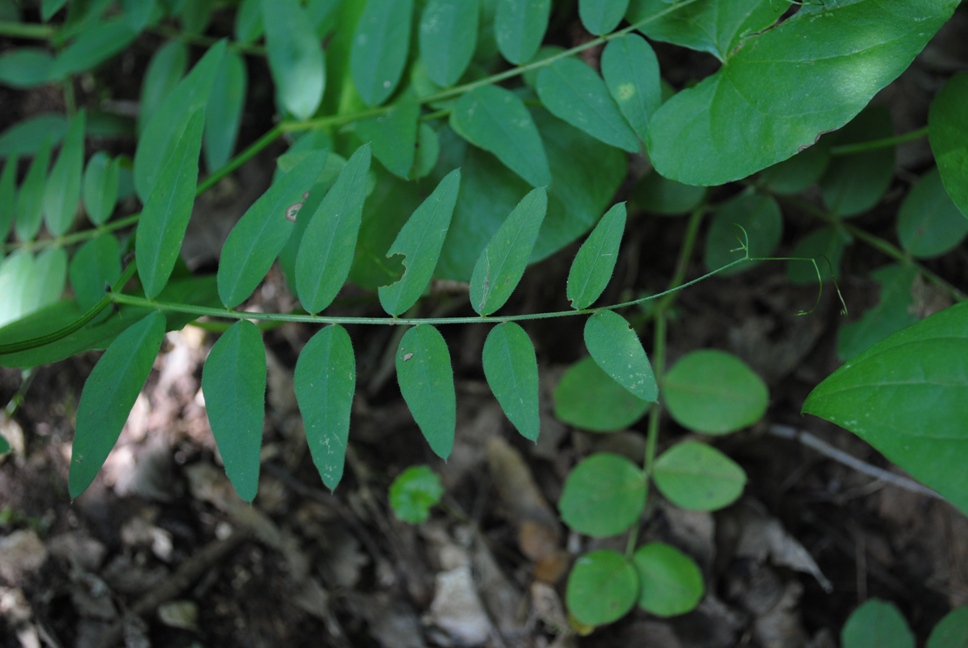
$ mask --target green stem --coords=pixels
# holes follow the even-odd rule
[[[200,182],[196,191],[196,197],[214,186],[220,181],[245,164],[266,148],[283,134],[283,124],[277,124],[242,152],[230,160],[223,166]]]
[[[42,40],[49,40],[55,36],[57,30],[51,25],[46,25],[27,23],[4,21],[0,21],[0,36],[6,36],[14,38],[18,38]]]
[[[223,39],[206,36],[199,34],[190,34],[171,27],[166,25],[158,25],[148,30],[171,40],[179,40],[191,44],[206,47],[210,47]],[[266,48],[258,45],[237,42],[233,40],[228,42],[228,49],[235,52],[265,57],[267,55]]]
[[[832,147],[830,153],[835,156],[855,154],[894,146],[901,143],[918,139],[928,135],[929,130],[926,126],[919,129],[900,135],[857,143],[841,145]]]

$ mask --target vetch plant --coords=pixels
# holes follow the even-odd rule
[[[666,368],[667,335],[679,291],[699,281],[740,273],[774,255],[782,240],[786,210],[803,210],[819,223],[785,258],[791,284],[836,279],[852,241],[867,244],[894,261],[871,275],[883,286],[880,304],[840,330],[841,369],[815,387],[802,408],[853,432],[968,513],[965,441],[968,412],[968,310],[962,293],[919,261],[949,252],[968,236],[968,73],[954,74],[933,100],[926,129],[895,137],[885,111],[867,104],[906,69],[957,8],[958,0],[820,2],[669,0],[579,0],[578,19],[592,38],[568,50],[543,45],[552,13],[568,9],[533,0],[244,0],[231,8],[191,2],[45,2],[38,18],[6,3],[0,34],[37,41],[0,54],[0,82],[15,88],[61,87],[67,112],[32,115],[0,134],[0,230],[5,240],[0,268],[0,365],[29,368],[104,349],[80,396],[68,487],[73,498],[89,487],[116,441],[167,332],[200,320],[221,331],[201,374],[206,409],[227,475],[243,500],[257,496],[266,386],[264,327],[298,321],[315,330],[295,363],[294,388],[314,463],[325,486],[335,489],[342,477],[356,387],[355,326],[405,326],[394,359],[400,391],[431,450],[445,460],[454,446],[457,404],[450,350],[440,329],[455,325],[489,326],[481,364],[488,384],[511,424],[529,441],[540,436],[539,361],[525,321],[582,317],[588,357],[571,365],[554,391],[554,414],[568,424],[601,434],[625,428],[647,414],[646,452],[640,463],[606,452],[583,458],[567,478],[558,508],[565,523],[584,536],[628,534],[627,551],[596,550],[577,558],[565,594],[575,622],[585,628],[618,620],[636,605],[660,617],[688,612],[704,595],[703,575],[694,560],[674,546],[636,542],[652,486],[671,503],[689,510],[717,511],[741,496],[747,475],[711,441],[762,420],[769,402],[766,384],[738,356],[697,348]],[[225,241],[215,273],[191,273],[179,255],[196,199],[274,143],[287,143],[269,188],[248,207]],[[666,290],[617,303],[605,298],[628,229],[655,215],[687,215],[679,260]],[[151,56],[134,121],[75,103],[78,78],[107,83],[98,70],[147,33],[167,39]],[[927,134],[935,160],[901,201],[896,245],[849,222],[879,203],[893,178],[895,142]],[[563,287],[567,310],[523,314],[507,306],[528,267],[584,237]],[[266,59],[279,122],[236,154],[251,60]],[[665,87],[651,41],[711,54],[722,66],[687,88]],[[403,473],[390,491],[391,505],[402,519],[420,521],[441,494],[427,474]],[[466,283],[472,314],[427,318],[423,298],[434,278]],[[299,306],[290,312],[252,312],[244,306],[277,262]],[[372,292],[386,316],[343,316],[329,312],[348,281]],[[923,320],[911,312],[913,281],[927,282],[957,303]],[[652,169],[636,182],[628,204],[615,199],[634,156],[645,156]],[[658,450],[665,414],[698,437]],[[94,149],[95,137],[137,142],[131,157]],[[698,247],[708,273],[687,278]],[[821,207],[802,198],[811,186],[820,190]],[[704,188],[736,183],[725,199]],[[600,65],[590,66],[580,55],[600,51]]]

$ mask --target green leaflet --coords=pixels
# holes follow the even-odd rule
[[[643,25],[640,29],[649,39],[667,42],[711,54],[724,62],[746,35],[762,31],[773,25],[790,5],[789,0],[734,0],[726,3],[715,0],[698,0],[669,13],[670,3],[665,0],[631,0],[628,15],[629,22],[634,24],[661,13],[665,14]]]
[[[639,141],[613,99],[604,81],[587,65],[574,57],[567,57],[556,61],[539,72],[536,89],[543,105],[554,115],[606,143],[632,153],[638,153],[640,149]]]
[[[19,159],[14,156],[7,160],[0,175],[0,240],[6,241],[14,221],[17,201],[16,178]]]
[[[649,409],[649,403],[633,395],[602,370],[593,359],[586,357],[574,364],[564,373],[553,394],[555,416],[564,423],[586,430],[597,432],[613,432],[629,426],[639,419]]]
[[[522,277],[547,209],[547,193],[543,187],[531,191],[517,205],[489,242],[476,262],[470,283],[470,302],[475,311],[483,316],[489,315],[503,306],[511,295]]]
[[[138,34],[122,16],[101,21],[94,29],[84,29],[77,38],[57,54],[49,70],[49,79],[53,81],[62,81],[75,74],[91,69],[129,46]]]
[[[72,120],[62,148],[54,165],[50,172],[44,191],[44,212],[48,229],[54,236],[61,236],[69,230],[77,212],[81,191],[81,184],[84,159],[84,148],[86,113],[82,108]]]
[[[592,358],[608,375],[631,393],[646,402],[656,402],[658,398],[658,386],[651,366],[637,334],[623,317],[610,310],[601,310],[593,315],[587,320],[584,330],[585,343]]]
[[[489,333],[483,348],[482,359],[484,373],[488,384],[505,414],[522,436],[536,442],[540,431],[538,369],[534,348],[526,332],[516,323],[508,322],[495,326]]]
[[[846,648],[915,648],[915,638],[903,615],[894,604],[875,598],[867,601],[851,613],[841,631],[841,647]]]
[[[241,0],[235,18],[234,32],[236,40],[242,43],[249,43],[254,41],[263,35],[264,27],[262,16],[262,8],[263,0]]]
[[[458,81],[465,71],[473,56],[477,41],[478,19],[479,11],[478,0],[430,0],[424,8],[420,23],[419,34],[420,56],[432,81],[442,87],[449,87]]]
[[[0,56],[0,84],[22,89],[42,86],[48,82],[50,68],[53,62],[53,57],[47,50],[36,48],[23,47],[9,50]]]
[[[324,54],[320,40],[315,33],[305,11],[297,0],[262,0],[262,12],[270,70],[276,86],[278,104],[300,120],[306,120],[315,113],[321,102],[326,82]]]
[[[61,248],[49,248],[34,257],[29,251],[21,249],[6,257],[0,264],[0,294],[3,298],[0,302],[0,327],[58,301],[65,286],[67,271],[67,253]]]
[[[459,99],[450,117],[450,126],[462,137],[473,144],[492,153],[507,166],[533,186],[537,187],[551,184],[551,175],[541,137],[527,108],[517,95],[500,87],[488,85],[473,89]]]
[[[898,238],[902,247],[914,256],[920,258],[931,258],[943,255],[959,246],[968,234],[968,219],[962,213],[946,191],[938,169],[932,169],[915,184],[904,198],[899,211],[897,225]]]
[[[389,489],[389,500],[395,516],[400,520],[412,524],[418,524],[424,522],[429,518],[430,508],[438,504],[444,493],[444,488],[439,476],[427,465],[420,465],[407,468],[395,478]]]
[[[647,137],[651,117],[661,104],[661,92],[659,68],[655,53],[644,39],[634,34],[627,34],[608,42],[602,54],[601,63],[601,72],[607,87],[613,99],[637,136],[643,140]]]
[[[40,230],[42,224],[43,204],[46,181],[50,157],[51,141],[46,140],[34,157],[18,193],[17,207],[14,226],[17,238],[23,241],[31,241],[35,239]]]
[[[409,329],[402,338],[396,356],[396,369],[399,386],[405,401],[421,431],[434,453],[446,460],[453,447],[456,424],[456,399],[450,355],[445,341],[437,329],[429,325],[419,325]]]
[[[640,589],[639,578],[634,565],[622,554],[609,548],[592,552],[582,556],[576,561],[568,578],[566,589],[566,603],[569,610],[578,622],[591,626],[602,625],[616,621],[630,611],[634,605]]]
[[[879,304],[864,312],[860,318],[853,322],[841,325],[838,331],[837,355],[842,360],[846,361],[892,334],[917,321],[919,317],[912,310],[914,289],[918,275],[916,270],[911,266],[899,264],[892,264],[879,268],[871,273],[871,277],[880,284]]]
[[[392,173],[401,178],[408,179],[413,173],[420,112],[419,104],[409,100],[402,100],[389,111],[379,116],[359,121],[355,126],[356,133],[362,141],[370,143],[375,157]]]
[[[968,606],[962,606],[952,610],[937,623],[929,636],[925,648],[962,648],[968,644]]]
[[[913,476],[936,490],[964,513],[968,513],[968,471],[963,470],[968,431],[963,424],[968,415],[968,304],[961,303],[933,315],[890,336],[849,361],[814,389],[804,403],[803,412],[822,417],[855,433]]]
[[[791,283],[802,285],[814,285],[818,282],[817,267],[820,271],[820,278],[824,281],[838,278],[840,273],[840,262],[846,246],[853,238],[844,230],[831,226],[824,226],[813,231],[799,240],[790,253],[790,257],[809,258],[815,259],[817,264],[816,268],[808,261],[789,261],[787,275]]]
[[[317,313],[328,307],[345,282],[351,266],[359,232],[369,166],[371,158],[369,145],[365,145],[356,150],[342,170],[334,185],[326,195],[319,207],[311,216],[299,246],[296,261],[296,288],[301,303],[308,312]]]
[[[766,385],[747,365],[733,355],[717,350],[700,350],[688,354],[679,360],[667,373],[663,383],[665,403],[671,416],[681,425],[691,430],[707,434],[725,434],[753,424],[764,415],[768,402],[768,393]]]
[[[160,311],[154,311],[119,335],[100,358],[85,383],[78,406],[75,437],[73,443],[69,479],[69,491],[72,498],[76,498],[90,485],[116,442],[139,393],[145,383],[162,342],[165,330],[165,317]]]
[[[209,93],[214,84],[227,43],[223,40],[210,48],[202,58],[192,69],[167,95],[146,123],[140,137],[134,160],[134,182],[137,194],[144,203],[148,198],[174,153],[175,148],[181,140],[177,137],[172,137],[173,133],[179,134],[188,130],[188,123],[199,110],[203,115]],[[192,164],[197,169],[197,160]]]
[[[235,490],[244,501],[251,502],[257,494],[265,403],[266,379],[266,358],[260,330],[248,320],[239,320],[217,340],[205,362],[202,375],[202,386],[208,418],[227,474]]]
[[[575,309],[587,308],[599,298],[612,277],[626,223],[626,210],[624,202],[615,205],[604,215],[588,238],[580,248],[571,266],[567,281],[567,297]]]
[[[657,542],[652,542],[639,547],[633,555],[633,561],[641,583],[638,604],[644,610],[660,617],[668,617],[686,613],[692,610],[699,604],[704,592],[703,576],[699,567],[691,557],[670,545]]]
[[[521,65],[531,60],[537,52],[547,30],[551,7],[551,0],[498,0],[494,22],[494,32],[499,51],[508,61],[516,65]]]
[[[235,52],[226,52],[216,77],[206,108],[206,123],[203,141],[203,150],[206,167],[210,173],[219,169],[230,159],[235,146],[245,100],[247,83],[247,73],[243,58]]]
[[[173,40],[160,47],[154,54],[148,64],[141,87],[140,102],[140,108],[138,116],[138,132],[142,133],[149,120],[164,102],[185,74],[188,61],[188,47],[185,42],[178,40]]]
[[[120,245],[112,233],[100,233],[79,248],[70,262],[69,275],[71,285],[80,308],[85,311],[95,305],[105,294],[106,286],[112,286],[121,275]]]
[[[119,187],[119,166],[117,160],[112,160],[106,152],[99,151],[90,158],[86,167],[83,180],[83,198],[85,209],[92,224],[100,225],[106,222],[113,212],[117,202]]]
[[[227,308],[233,308],[248,298],[266,275],[274,261],[289,239],[295,226],[294,221],[289,219],[291,208],[302,203],[304,194],[313,186],[323,169],[329,156],[328,151],[315,151],[302,158],[296,166],[281,177],[248,209],[231,231],[223,247],[217,275],[220,299]]]
[[[624,16],[629,4],[629,0],[579,0],[579,15],[583,25],[590,33],[599,36],[609,33],[616,28]]]
[[[0,157],[6,157],[37,154],[45,146],[56,145],[65,136],[68,129],[68,123],[64,115],[52,113],[45,113],[21,121],[8,128],[0,134]]]
[[[843,217],[855,216],[867,211],[877,203],[886,192],[894,175],[895,158],[894,147],[882,147],[871,150],[847,155],[834,156],[818,182],[825,202],[832,214]],[[855,144],[894,136],[890,113],[884,106],[869,106],[846,126],[831,137],[833,145]]]
[[[747,243],[750,257],[769,257],[780,243],[783,230],[783,220],[780,206],[772,196],[754,193],[743,193],[721,204],[714,214],[706,237],[704,251],[704,264],[710,272],[743,257],[744,253],[740,247],[741,243]],[[742,273],[758,265],[759,260],[738,265],[721,273],[725,275]]]
[[[342,477],[349,433],[350,417],[356,381],[355,358],[351,340],[345,329],[337,324],[320,329],[301,350],[294,372],[295,395],[304,421],[307,441],[316,467],[324,484],[331,489],[335,489]]]
[[[393,93],[399,81],[408,58],[409,43],[413,10],[413,0],[368,0],[355,31],[350,54],[350,72],[358,93],[367,105],[374,106],[381,104]]]
[[[122,3],[124,18],[132,29],[139,32],[146,27],[151,19],[153,14],[157,16],[155,12],[157,0],[123,0]]]
[[[657,171],[668,178],[695,185],[717,185],[744,177],[794,155],[799,150],[813,143],[819,133],[841,127],[862,109],[878,91],[899,75],[952,13],[958,0],[927,0],[916,3],[883,3],[876,0],[862,0],[824,7],[822,11],[800,11],[775,28],[751,36],[726,59],[726,65],[694,87],[679,92],[654,113],[646,148]]]
[[[43,21],[46,22],[66,4],[66,0],[42,0],[41,5],[41,16]]]
[[[652,477],[661,493],[676,506],[689,510],[712,511],[726,507],[738,499],[742,493],[747,477],[741,467],[717,449],[703,443],[688,441],[676,445],[662,453],[655,461]]]
[[[204,116],[204,108],[198,107],[191,113],[184,131],[172,138],[175,142],[173,149],[159,173],[153,189],[146,199],[136,233],[136,262],[145,293],[149,299],[157,296],[165,286],[176,262],[194,203]]]
[[[594,537],[606,537],[624,532],[638,519],[644,509],[646,498],[646,483],[642,470],[628,459],[619,455],[604,453],[596,453],[579,463],[566,478],[558,505],[562,520],[571,528],[580,533]]]
[[[831,146],[831,139],[822,137],[817,143],[801,151],[792,157],[785,160],[762,171],[758,177],[773,194],[790,195],[799,193],[807,189],[821,178],[826,170],[831,160],[830,150]]]
[[[945,187],[949,194],[964,216],[968,219],[968,119],[964,107],[968,101],[968,73],[962,72],[953,76],[934,98],[931,105],[928,122],[930,143]]]
[[[413,214],[401,230],[386,256],[403,255],[406,269],[400,280],[388,286],[380,286],[378,292],[381,305],[389,315],[398,316],[411,308],[429,284],[450,224],[460,185],[461,171],[457,169],[448,174]]]
[[[0,456],[7,454],[11,451],[11,447],[9,441],[4,437],[0,434]]]

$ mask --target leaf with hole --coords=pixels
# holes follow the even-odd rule
[[[693,559],[673,546],[658,542],[653,542],[641,546],[635,552],[632,559],[640,580],[640,588],[638,603],[643,610],[660,617],[668,617],[686,613],[697,607],[704,593],[704,584],[702,574],[699,567]]]
[[[512,64],[519,65],[526,63],[534,57],[547,31],[551,8],[551,0],[498,0],[494,20],[494,29],[497,46],[501,54]]]
[[[616,28],[624,16],[629,4],[629,0],[579,0],[579,17],[584,27],[593,35],[601,36],[610,32]]]
[[[296,223],[290,219],[290,210],[301,203],[322,172],[330,155],[327,151],[315,151],[306,156],[294,167],[273,183],[267,191],[251,205],[229,234],[222,249],[221,258],[217,273],[219,295],[225,308],[233,308],[248,298],[267,274],[272,264],[289,239]]]
[[[601,56],[601,72],[610,94],[637,136],[644,140],[647,135],[651,118],[661,104],[661,91],[659,67],[655,53],[644,39],[634,34],[627,34],[609,41]]]
[[[326,82],[326,68],[322,46],[309,21],[305,11],[298,0],[262,0],[262,12],[269,66],[276,89],[277,100],[281,107],[300,120],[306,120],[315,113],[321,102]]]
[[[103,151],[98,151],[89,159],[84,173],[83,184],[83,198],[85,209],[92,224],[101,225],[109,219],[117,203],[119,191],[119,165],[117,160],[113,160]]]
[[[84,148],[86,112],[82,109],[72,119],[61,150],[49,174],[44,193],[44,212],[48,230],[55,236],[62,236],[70,229],[76,215],[81,193],[81,184],[84,161]]]
[[[655,461],[652,477],[658,489],[670,502],[683,509],[699,511],[714,511],[728,506],[740,497],[746,482],[746,474],[738,464],[716,449],[703,443],[687,441],[676,445],[662,453]]]
[[[538,187],[551,184],[551,174],[543,143],[530,113],[520,98],[512,92],[496,86],[482,86],[465,93],[458,101],[450,117],[450,125],[459,135],[471,143],[493,154],[509,168],[533,186]]]
[[[310,217],[298,249],[295,268],[297,293],[304,308],[311,313],[317,313],[329,306],[345,282],[351,266],[359,232],[367,179],[371,158],[370,147],[365,145],[356,150],[343,168],[333,186],[323,199],[319,207]]]
[[[351,340],[345,329],[338,324],[322,328],[310,339],[299,354],[294,373],[295,394],[305,426],[306,439],[315,465],[324,484],[331,489],[335,489],[342,477],[348,440],[351,411],[356,382],[355,358]]]
[[[715,212],[707,232],[704,251],[704,264],[709,271],[715,270],[745,256],[740,244],[748,243],[748,252],[751,257],[767,257],[773,254],[782,237],[783,221],[780,206],[772,196],[755,193],[744,193],[722,203]],[[727,275],[742,273],[757,265],[759,260],[736,265],[720,274]]]
[[[566,57],[555,61],[541,70],[538,75],[536,90],[544,106],[554,115],[605,143],[632,153],[638,153],[640,149],[639,141],[613,99],[604,81],[585,63],[575,57]]]
[[[594,537],[605,537],[622,533],[638,520],[644,509],[646,494],[646,481],[641,469],[625,457],[607,453],[596,453],[581,462],[571,471],[566,479],[558,506],[563,521],[575,531]]]
[[[591,552],[582,556],[576,561],[568,578],[566,589],[566,603],[570,612],[579,622],[591,626],[603,625],[618,620],[633,608],[639,592],[639,579],[634,565],[621,554],[613,550],[606,549]]]
[[[554,409],[555,416],[564,423],[592,432],[610,432],[627,428],[644,415],[650,404],[634,395],[610,377],[590,358],[584,358],[565,370],[553,393]]]
[[[523,275],[547,210],[547,193],[543,187],[531,191],[521,200],[495,234],[478,258],[471,277],[470,288],[470,304],[479,315],[486,316],[501,308],[514,291]]]
[[[478,0],[429,0],[422,13],[419,29],[419,40],[420,56],[426,68],[427,74],[434,83],[442,87],[450,87],[460,79],[471,60],[477,43],[478,21],[479,9]]]
[[[215,343],[204,364],[201,382],[209,421],[227,475],[237,493],[244,501],[252,502],[258,489],[266,387],[266,357],[261,334],[258,327],[245,319],[234,323]]]
[[[419,325],[409,329],[402,338],[396,354],[396,368],[398,381],[402,395],[416,422],[434,453],[444,459],[449,456],[453,447],[456,424],[456,399],[450,355],[445,341],[437,329],[429,325]]]
[[[613,206],[601,219],[579,250],[570,268],[567,283],[567,297],[575,309],[587,308],[599,298],[612,277],[626,223],[626,212],[625,203],[620,203]]]
[[[726,434],[751,425],[763,417],[768,403],[768,393],[766,385],[744,362],[732,355],[718,350],[700,350],[688,354],[679,360],[668,372],[663,383],[665,403],[671,416],[681,425],[691,430],[707,434]]]
[[[398,316],[411,308],[423,293],[429,284],[448,230],[459,190],[461,174],[459,168],[448,174],[413,214],[401,230],[386,256],[403,255],[406,268],[404,274],[399,281],[388,286],[380,286],[378,293],[381,305],[389,315]]]
[[[647,402],[656,402],[658,398],[658,388],[652,368],[638,336],[625,319],[611,310],[601,310],[590,317],[586,322],[584,329],[584,338],[586,346],[592,358],[611,378],[637,397]]]
[[[968,101],[968,72],[961,72],[952,76],[932,101],[928,118],[929,140],[944,186],[964,217],[968,218],[968,116],[965,112],[964,107]]]
[[[353,38],[350,56],[350,73],[359,95],[368,106],[381,105],[394,91],[399,81],[408,58],[413,7],[413,0],[368,0],[356,28]]]
[[[823,418],[855,433],[917,479],[936,490],[964,513],[968,513],[968,473],[963,469],[968,432],[963,423],[968,417],[968,303],[960,303],[935,314],[892,335],[850,360],[816,387],[805,400],[803,411]]]
[[[915,639],[904,617],[898,609],[891,603],[875,598],[867,601],[850,614],[841,632],[841,644],[843,648],[915,648]]]
[[[145,203],[136,232],[136,262],[145,293],[149,299],[157,296],[164,287],[176,263],[194,203],[198,173],[198,165],[204,120],[204,110],[200,106],[190,115],[183,132],[169,134],[175,142],[171,155],[167,158]]]
[[[139,393],[144,385],[160,348],[165,331],[165,317],[160,311],[155,311],[128,328],[115,339],[100,358],[85,382],[77,410],[76,428],[72,449],[69,477],[69,490],[71,498],[76,498],[90,485],[116,442]]]
[[[968,235],[968,219],[961,212],[945,189],[939,171],[933,168],[913,186],[902,202],[898,215],[897,226],[898,238],[903,248],[914,256],[920,258],[933,258],[944,254],[958,247]]]
[[[516,323],[508,322],[495,326],[489,333],[483,348],[482,359],[484,373],[488,384],[505,414],[522,436],[536,442],[540,431],[538,369],[534,348],[526,332]]]

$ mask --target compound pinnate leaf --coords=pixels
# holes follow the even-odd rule
[[[350,419],[356,379],[355,358],[351,340],[345,329],[337,324],[322,329],[311,338],[301,351],[294,372],[295,395],[304,421],[307,441],[316,467],[325,485],[331,489],[335,489],[342,477],[349,432]]]
[[[105,286],[111,286],[117,281],[122,272],[120,254],[120,247],[114,235],[110,233],[100,233],[79,248],[70,263],[69,272],[70,282],[77,300],[82,310],[86,310],[96,304],[105,294]]]
[[[478,19],[479,11],[478,0],[430,0],[424,8],[420,23],[419,36],[420,56],[432,81],[442,87],[449,87],[458,81],[471,61],[477,42]]]
[[[395,90],[407,61],[413,9],[413,0],[368,0],[355,31],[350,54],[350,74],[360,96],[369,106],[376,106],[384,102]]]
[[[567,297],[575,309],[587,308],[599,298],[612,277],[626,223],[626,212],[625,203],[620,203],[613,206],[602,218],[579,250],[571,266],[567,281]]]
[[[70,229],[77,211],[81,193],[81,184],[84,159],[84,143],[86,119],[85,110],[81,110],[73,117],[61,150],[50,172],[44,194],[44,213],[49,231],[56,236],[61,236]]]
[[[692,610],[699,604],[704,592],[704,585],[701,571],[693,559],[673,546],[656,541],[639,547],[633,555],[633,561],[640,580],[640,588],[638,603],[641,608],[660,617],[668,617],[686,613]]]
[[[298,0],[262,0],[262,12],[270,70],[277,89],[277,98],[280,105],[299,120],[306,120],[315,113],[322,99],[326,80],[324,54],[320,39],[315,33],[306,13]]]
[[[928,118],[929,139],[945,188],[964,216],[968,219],[968,117],[964,108],[968,100],[968,73],[962,72],[953,76],[936,96],[932,102]]]
[[[581,623],[591,626],[602,625],[616,621],[632,609],[638,596],[640,584],[635,566],[621,554],[613,550],[606,549],[592,552],[580,557],[575,563],[569,576],[566,588],[566,604],[572,615]]]
[[[317,313],[328,307],[345,282],[351,266],[359,232],[371,154],[369,145],[364,145],[355,152],[346,163],[333,186],[322,201],[318,209],[312,214],[303,234],[296,258],[296,285],[299,298],[304,308],[311,313]]]
[[[177,260],[194,203],[198,173],[198,165],[204,120],[204,109],[199,107],[190,115],[184,130],[173,138],[176,142],[170,156],[166,160],[145,203],[136,232],[136,264],[147,298],[155,298],[165,286]]]
[[[895,157],[893,146],[888,146],[851,154],[834,156],[818,183],[825,202],[831,213],[843,217],[855,216],[867,211],[877,203],[886,192],[894,175]],[[889,111],[884,106],[869,106],[837,133],[831,135],[832,145],[844,145],[857,144],[893,136],[893,127]]]
[[[525,63],[532,59],[537,52],[547,30],[551,7],[551,0],[497,0],[494,27],[497,46],[502,55],[510,62],[516,65]]]
[[[876,0],[863,0],[810,10],[806,7],[778,26],[747,38],[740,47],[731,52],[720,70],[693,87],[679,92],[654,113],[647,144],[650,159],[660,174],[687,184],[716,185],[739,179],[787,158],[814,142],[820,133],[841,127],[869,103],[872,96],[902,73],[958,5],[957,0],[931,0],[887,6]],[[873,33],[867,26],[878,25]]]
[[[539,72],[536,86],[536,90],[544,106],[554,115],[605,143],[632,153],[638,153],[640,149],[639,141],[613,99],[604,81],[588,65],[574,57],[567,57],[556,61]]]
[[[488,384],[506,415],[523,437],[536,442],[540,431],[538,369],[534,348],[526,332],[517,323],[507,322],[494,327],[489,333],[484,345],[482,357],[485,376]]]
[[[953,610],[947,614],[936,624],[928,638],[925,648],[963,648],[968,645],[968,606],[963,606]]]
[[[634,34],[627,34],[609,42],[602,53],[601,72],[607,87],[613,99],[636,134],[641,140],[646,138],[651,117],[661,104],[661,89],[658,62],[654,51],[644,39]]]
[[[83,180],[83,199],[86,211],[91,222],[96,225],[100,225],[107,221],[113,212],[117,202],[119,187],[119,169],[118,162],[110,158],[106,152],[99,151],[90,158],[86,167]]]
[[[401,230],[386,256],[404,255],[405,272],[399,281],[388,286],[380,286],[378,292],[380,302],[386,312],[393,316],[397,316],[407,311],[419,298],[429,284],[448,230],[459,190],[461,174],[459,168],[448,174],[413,214]]]
[[[154,311],[119,335],[110,345],[101,357],[86,381],[78,404],[76,430],[73,444],[69,480],[69,491],[72,498],[76,497],[90,485],[116,442],[133,405],[147,378],[160,347],[165,333],[165,317],[160,311]]]
[[[306,192],[310,190],[324,168],[329,155],[327,151],[315,151],[302,158],[297,165],[280,177],[245,213],[231,231],[223,247],[217,276],[220,300],[228,308],[233,308],[248,298],[268,272],[273,262],[289,239],[295,224],[289,217],[291,208],[301,203]]]
[[[913,476],[936,490],[964,513],[968,513],[968,473],[964,469],[964,449],[968,440],[968,431],[962,423],[968,419],[968,304],[962,303],[935,314],[890,336],[849,361],[814,389],[804,403],[803,412],[816,415],[852,431]]]
[[[968,219],[961,212],[944,187],[940,173],[937,169],[933,169],[920,179],[907,194],[900,207],[897,224],[898,237],[902,247],[916,257],[923,258],[933,258],[944,254],[959,246],[968,234]]]
[[[493,313],[504,305],[513,292],[524,273],[542,222],[547,210],[547,192],[543,187],[531,191],[520,201],[486,246],[476,262],[470,284],[470,302],[475,311],[483,316]]]
[[[878,599],[870,599],[851,613],[841,632],[841,644],[843,648],[915,648],[915,639],[902,613],[891,603]]]
[[[652,475],[657,487],[667,499],[678,507],[689,510],[706,511],[718,510],[734,502],[741,495],[746,482],[746,474],[739,465],[715,448],[699,442],[683,442],[666,451],[656,459]]]
[[[704,251],[704,263],[711,272],[743,257],[744,251],[740,248],[741,244],[747,244],[749,255],[753,257],[766,257],[772,254],[781,240],[783,229],[783,219],[779,205],[772,196],[754,193],[740,195],[721,204],[715,213],[706,236]],[[760,262],[750,261],[725,270],[722,274],[736,274],[747,271]]]
[[[629,460],[619,455],[598,452],[578,464],[567,477],[558,506],[563,521],[575,531],[595,537],[605,537],[622,533],[639,518],[645,505],[646,491],[646,482],[641,469]]]
[[[389,500],[395,516],[402,521],[412,524],[418,524],[426,521],[429,517],[430,508],[436,505],[440,500],[444,492],[444,488],[439,477],[428,465],[410,466],[394,479],[389,490]]]
[[[488,85],[473,89],[461,97],[450,116],[450,126],[462,137],[476,146],[492,153],[509,168],[535,187],[551,185],[551,175],[543,143],[529,111],[517,95],[500,87]]]
[[[42,221],[44,196],[50,156],[51,141],[47,139],[35,155],[19,190],[15,220],[15,233],[20,241],[32,241],[40,231]]]
[[[260,331],[253,323],[241,319],[221,336],[215,344],[204,364],[201,382],[209,421],[227,475],[236,491],[243,500],[251,502],[257,494],[265,403],[266,379],[266,358]]]
[[[203,150],[206,166],[210,173],[221,168],[230,158],[234,149],[241,121],[242,111],[246,96],[247,74],[244,59],[236,52],[226,52],[209,97],[206,112],[206,124],[203,142]]]
[[[584,358],[573,365],[565,372],[553,393],[555,416],[563,422],[579,428],[596,432],[610,432],[624,429],[639,419],[649,409],[649,403],[633,395],[609,376],[590,358]]]
[[[374,156],[392,173],[403,179],[408,179],[414,168],[420,111],[419,105],[413,101],[403,100],[386,113],[372,118],[362,120],[355,125],[356,132],[360,139],[371,144]]]
[[[672,417],[683,426],[694,431],[709,434],[724,434],[738,430],[758,421],[764,415],[768,402],[768,392],[765,383],[742,361],[731,354],[716,350],[700,350],[688,354],[679,360],[668,372],[663,383],[665,403]]]
[[[429,325],[419,325],[408,330],[401,340],[396,356],[396,370],[400,390],[416,422],[434,453],[444,459],[449,456],[453,447],[456,425],[456,399],[450,355],[445,341],[437,329]]]
[[[592,34],[600,36],[610,32],[618,26],[625,14],[630,0],[579,0],[579,15],[583,25]]]
[[[652,368],[638,336],[623,317],[610,310],[601,310],[588,319],[584,328],[584,338],[586,346],[592,358],[609,376],[635,396],[647,402],[656,402],[658,398],[658,387]]]

